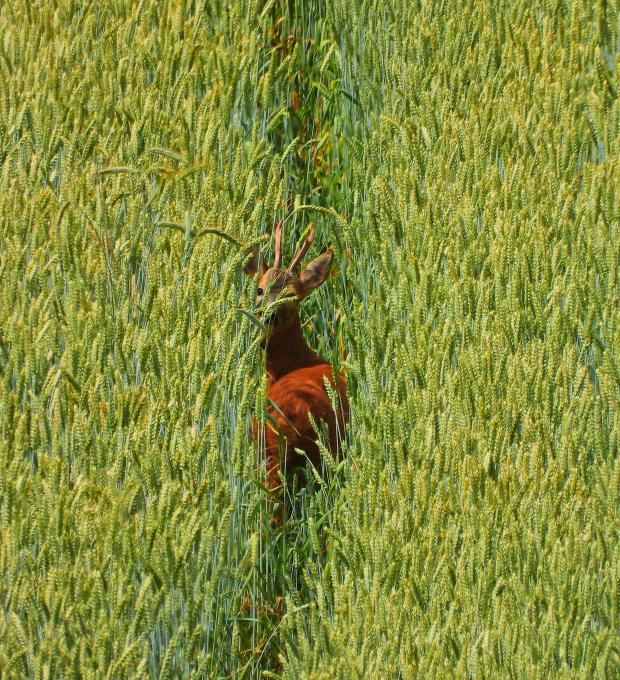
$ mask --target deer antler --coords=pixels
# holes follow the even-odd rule
[[[291,263],[288,268],[289,273],[293,271],[300,263],[310,246],[313,241],[315,234],[313,227],[304,242],[301,248]]]
[[[280,220],[277,224],[275,228],[275,256],[274,258],[273,269],[277,269],[280,267],[281,257],[281,246],[282,228],[283,220]]]

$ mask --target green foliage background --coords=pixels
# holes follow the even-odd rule
[[[35,8],[25,1],[0,5],[0,673],[4,677],[364,677],[583,678],[620,676],[620,410],[620,200],[619,9],[618,2],[474,2],[319,0],[44,2]],[[337,275],[305,305],[303,322],[309,342],[347,374],[352,411],[347,462],[321,480],[290,489],[288,522],[274,527],[255,470],[260,454],[247,429],[252,416],[264,417],[264,390],[254,328],[238,308],[250,308],[254,287],[242,278],[243,249],[209,229],[216,229],[246,246],[269,234],[275,220],[290,214],[286,229],[290,252],[312,220],[319,232],[313,253],[332,242],[338,258]]]

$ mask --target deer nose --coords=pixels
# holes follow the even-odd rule
[[[265,306],[262,301],[263,300],[258,300],[255,306],[255,314],[260,320],[269,325],[275,322],[276,313],[275,311],[265,316]]]

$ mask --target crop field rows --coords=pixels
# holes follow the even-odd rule
[[[620,678],[620,41],[620,4],[616,1],[542,2],[401,0],[197,0],[21,1],[0,3],[0,678]],[[334,247],[333,276],[300,309],[308,343],[346,375],[351,412],[343,462],[325,456],[323,473],[295,477],[286,489],[284,522],[273,522],[261,451],[249,432],[253,417],[265,423],[266,383],[252,311],[256,286],[241,273],[254,243],[271,258],[273,224],[284,217],[288,258],[312,225],[317,230],[311,256]]]

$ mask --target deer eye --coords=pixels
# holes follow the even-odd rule
[[[259,287],[257,290],[257,294],[258,296],[262,296],[264,291],[262,290],[264,289]]]

